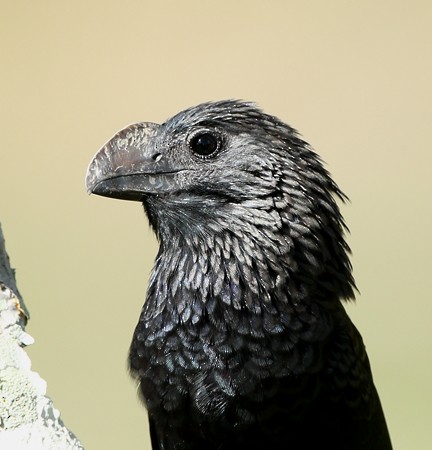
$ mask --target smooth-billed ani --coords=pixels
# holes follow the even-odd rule
[[[142,202],[160,244],[145,303],[134,334],[129,359],[131,372],[137,378],[149,416],[152,444],[155,450],[329,449],[336,450],[390,450],[390,440],[362,338],[346,314],[342,301],[353,298],[354,284],[344,234],[346,228],[335,199],[345,198],[311,147],[301,139],[294,129],[250,103],[230,100],[203,104],[183,111],[162,124],[136,123],[119,132],[95,155],[87,172],[87,191],[100,195]]]

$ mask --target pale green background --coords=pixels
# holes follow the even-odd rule
[[[361,295],[349,311],[364,336],[396,449],[425,450],[432,448],[432,373],[431,238],[432,4],[430,0],[392,1],[185,1],[179,2],[90,0],[0,1],[0,120],[1,126],[0,215],[13,265],[17,268],[18,282],[33,316],[28,328],[37,341],[29,351],[35,368],[48,382],[48,390],[66,423],[90,449],[149,449],[146,413],[137,403],[135,389],[126,372],[126,357],[131,335],[139,314],[157,245],[139,204],[87,196],[84,185],[86,166],[95,152],[120,128],[134,121],[161,121],[184,108],[205,100],[240,98],[257,101],[264,109],[295,126],[326,160],[331,173],[353,202],[342,209],[350,228],[354,270]]]

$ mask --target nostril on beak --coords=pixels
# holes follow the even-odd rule
[[[152,159],[156,162],[160,161],[162,157],[162,154],[160,153],[155,153],[152,157]]]

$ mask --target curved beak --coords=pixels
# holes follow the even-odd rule
[[[171,166],[163,155],[154,148],[154,138],[160,126],[154,123],[136,123],[120,131],[94,156],[88,168],[86,178],[86,185],[88,193],[92,193],[103,196],[128,200],[141,201],[145,194],[166,192],[174,189],[176,185],[175,174],[181,170]]]

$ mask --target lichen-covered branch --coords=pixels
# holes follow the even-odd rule
[[[23,347],[34,343],[33,338],[24,330],[29,315],[17,288],[13,269],[11,269],[8,256],[5,249],[5,243],[2,231],[0,226],[0,449],[5,450],[22,450],[26,449],[39,450],[79,450],[83,448],[79,441],[64,425],[60,418],[60,414],[46,394],[46,382],[35,372],[31,371],[31,362]]]

